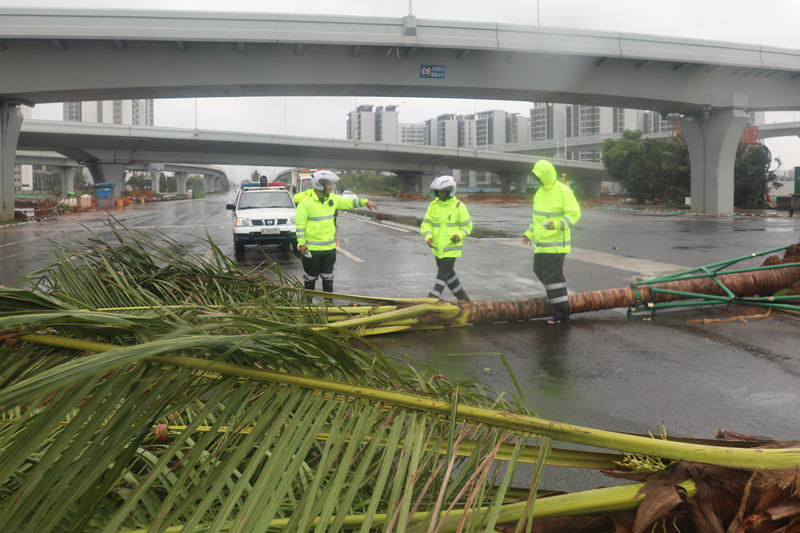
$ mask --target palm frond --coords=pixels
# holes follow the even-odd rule
[[[199,256],[167,239],[158,242],[111,222],[112,243],[96,234],[85,244],[57,248],[57,262],[30,278],[30,291],[0,288],[0,353],[0,531],[340,531],[490,531],[497,523],[527,527],[533,518],[596,509],[594,491],[568,500],[536,497],[544,463],[608,467],[617,454],[551,449],[554,440],[660,457],[753,468],[794,468],[800,465],[800,449],[754,450],[675,442],[563,424],[538,418],[526,407],[477,383],[446,381],[408,359],[389,359],[349,332],[335,328],[318,329],[323,317],[300,287],[273,269],[271,282],[232,263],[209,241],[210,254]],[[536,464],[527,499],[510,496],[519,463]],[[616,489],[602,509],[629,508],[641,499],[637,485]]]

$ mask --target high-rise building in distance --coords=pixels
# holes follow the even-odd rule
[[[120,124],[142,126],[154,126],[154,105],[152,99],[137,99],[135,100],[117,100],[70,102],[63,103],[63,120],[77,122],[93,122],[111,124]]]
[[[397,105],[378,106],[373,110],[373,105],[360,105],[355,110],[348,113],[347,124],[347,140],[390,143],[395,144],[400,142],[400,128],[398,122]]]

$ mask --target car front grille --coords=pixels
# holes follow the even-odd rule
[[[261,220],[259,219],[255,219],[251,221],[253,226],[262,226],[285,225],[289,219],[265,219]]]

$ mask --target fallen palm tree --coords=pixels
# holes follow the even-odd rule
[[[450,382],[404,361],[353,348],[351,332],[320,325],[326,311],[313,305],[298,285],[265,282],[259,274],[242,270],[212,246],[210,259],[194,256],[175,243],[156,245],[139,236],[118,234],[118,244],[98,240],[80,250],[62,249],[56,262],[31,279],[32,290],[0,288],[0,528],[4,531],[401,531],[530,531],[535,519],[538,531],[634,531],[717,531],[744,523],[774,528],[793,525],[800,515],[795,493],[800,457],[798,443],[710,441],[629,434],[561,423],[537,417],[520,401],[499,396],[470,382]],[[545,494],[537,488],[546,464],[610,470],[625,474],[632,483],[571,494]],[[520,464],[535,464],[529,486],[514,488]],[[384,305],[385,313],[407,312],[408,300]]]
[[[633,284],[629,287],[569,294],[571,314],[625,307],[632,312],[643,309],[651,311],[667,307],[739,303],[783,309],[800,310],[800,295],[773,295],[800,281],[800,244],[794,244],[708,265],[667,276]],[[363,302],[372,300],[376,304],[369,306],[331,307],[326,310],[330,328],[354,328],[361,336],[421,329],[433,329],[483,323],[526,320],[550,316],[553,312],[546,297],[504,301],[477,301],[450,303],[432,299],[386,301],[341,294],[337,298]],[[730,270],[725,269],[747,259],[776,253],[784,250],[784,258],[771,255],[761,266]]]

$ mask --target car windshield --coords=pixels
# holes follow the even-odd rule
[[[277,191],[250,191],[243,193],[239,201],[238,209],[265,208],[290,208],[294,207],[291,196],[285,191],[275,190]]]

